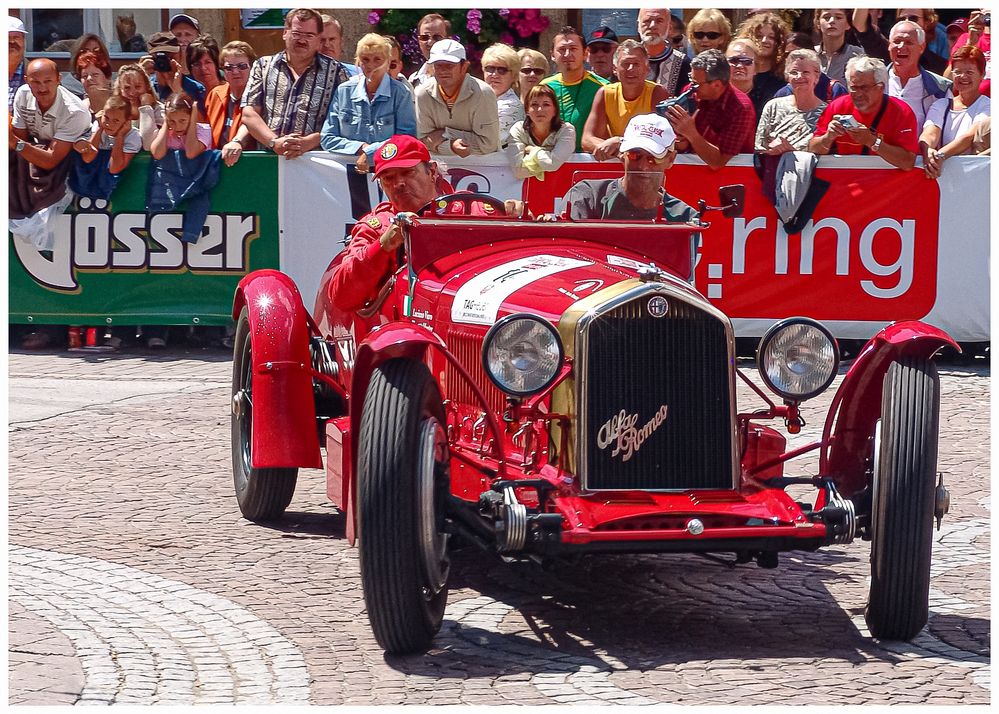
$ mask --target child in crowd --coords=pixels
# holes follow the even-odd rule
[[[164,123],[163,105],[159,102],[146,72],[137,64],[128,64],[120,67],[112,94],[121,96],[128,100],[131,106],[129,119],[138,130],[142,141],[142,148],[148,151],[159,127]]]
[[[120,174],[142,147],[140,134],[130,123],[132,108],[131,102],[123,96],[111,95],[105,103],[101,115],[93,124],[93,133],[90,139],[82,139],[75,143],[75,147],[84,162],[91,163],[98,157],[100,150],[110,150],[110,158],[107,171],[112,174]]]
[[[209,124],[196,122],[194,112],[194,102],[187,94],[175,93],[167,101],[164,108],[166,122],[160,128],[153,141],[150,150],[153,158],[158,160],[163,158],[168,150],[182,150],[187,159],[193,159],[211,147],[211,130]]]

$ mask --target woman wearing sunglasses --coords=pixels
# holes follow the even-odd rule
[[[509,141],[511,126],[525,118],[524,106],[517,92],[519,73],[521,62],[516,50],[510,46],[502,43],[497,43],[490,46],[484,51],[481,62],[484,80],[496,94],[499,120],[499,136],[500,148],[506,148]]]
[[[229,166],[233,165],[239,158],[245,146],[240,142],[235,140],[242,123],[241,98],[249,78],[251,65],[256,60],[256,53],[248,43],[241,41],[234,41],[224,45],[219,54],[222,71],[226,81],[212,89],[206,99],[206,116],[212,132],[213,146],[221,148],[223,161]],[[246,141],[247,147],[253,140],[248,137]]]
[[[549,62],[546,56],[537,50],[527,48],[523,48],[518,51],[518,56],[520,60],[519,81],[520,95],[523,106],[527,106],[527,96],[530,90],[541,82],[549,73]]]
[[[687,25],[687,36],[694,51],[695,55],[710,49],[717,49],[723,52],[726,50],[732,34],[730,22],[720,10],[712,8],[706,8],[698,11]]]

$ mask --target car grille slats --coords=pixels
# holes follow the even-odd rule
[[[585,363],[580,395],[580,443],[584,451],[582,483],[587,490],[650,490],[729,489],[733,487],[732,424],[730,389],[730,350],[726,324],[712,313],[673,295],[658,296],[659,305],[666,304],[666,315],[658,318],[649,313],[650,293],[646,293],[590,319],[580,332],[578,348],[583,349]]]

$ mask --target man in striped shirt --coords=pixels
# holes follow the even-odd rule
[[[243,100],[242,126],[236,140],[245,137],[244,131],[278,155],[294,158],[319,146],[320,134],[331,101],[339,84],[349,79],[347,72],[338,61],[319,53],[320,41],[323,25],[321,16],[312,9],[294,9],[286,15],[283,37],[286,49],[272,56],[258,59],[254,64]]]

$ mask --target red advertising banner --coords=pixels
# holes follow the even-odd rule
[[[763,195],[759,179],[751,166],[729,166],[719,174],[702,165],[677,164],[667,173],[667,192],[695,206],[698,199],[716,200],[719,186],[742,182],[746,187],[746,203],[743,218],[728,219],[715,212],[705,216],[712,226],[705,231],[695,274],[698,289],[728,315],[743,318],[777,318],[803,314],[821,320],[885,321],[923,318],[936,302],[940,193],[937,182],[926,178],[922,171],[901,172],[895,169],[847,168],[818,169],[816,176],[832,184],[801,233],[788,236],[772,205]],[[561,209],[561,199],[576,178],[601,174],[621,175],[620,164],[579,163],[545,176],[545,181],[530,180],[525,190],[533,212]]]

